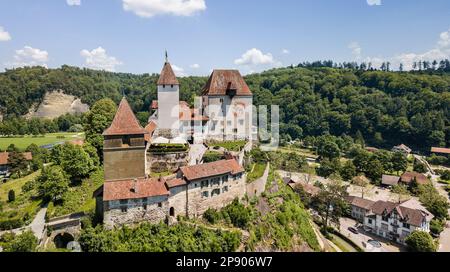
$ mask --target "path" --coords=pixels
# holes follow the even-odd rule
[[[248,196],[248,197],[252,198],[252,197],[261,195],[265,190],[270,170],[270,163],[267,163],[267,164],[266,168],[262,177],[253,182],[246,185],[246,189]]]
[[[31,229],[31,230],[38,239],[40,242],[43,237],[46,222],[45,218],[47,210],[47,205],[44,206],[44,207],[40,209],[33,221],[32,221],[30,225],[23,227],[11,230],[2,231],[0,232],[0,236],[4,234],[4,233],[11,232],[15,234],[20,234],[26,231]]]

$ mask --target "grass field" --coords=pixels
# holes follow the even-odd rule
[[[40,170],[23,178],[8,181],[8,182],[0,184],[0,201],[2,204],[2,209],[0,209],[0,221],[20,221],[20,226],[24,225],[29,224],[39,210],[42,203],[41,199],[37,199],[36,196],[37,194],[35,190],[32,190],[28,192],[23,192],[22,188],[26,183],[35,179],[40,175]],[[14,202],[8,202],[8,193],[11,189],[15,191],[16,198]]]
[[[222,147],[228,150],[229,151],[235,151],[235,152],[239,151],[246,145],[246,141],[226,141],[228,142],[212,143],[211,142],[210,146],[215,146]]]
[[[248,174],[247,178],[247,182],[249,183],[254,181],[258,179],[263,176],[264,172],[266,168],[266,164],[262,163],[256,163],[253,168],[251,172]]]
[[[63,196],[64,201],[58,204],[50,203],[48,207],[47,214],[47,218],[52,218],[56,217],[63,216],[73,213],[84,212],[88,213],[95,210],[95,199],[93,196],[94,191],[98,189],[103,183],[103,171],[99,170],[91,175],[91,177],[83,181],[81,185],[74,186],[69,188],[69,189]]]
[[[79,139],[83,139],[85,134],[75,133],[53,133],[51,134],[47,134],[44,136],[28,136],[6,137],[0,137],[0,150],[6,150],[9,145],[13,144],[22,151],[26,149],[29,145],[33,143],[39,146],[54,144],[60,142],[64,142]]]

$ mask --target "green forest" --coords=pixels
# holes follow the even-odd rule
[[[283,140],[303,139],[308,136],[314,137],[330,134],[336,136],[346,135],[362,140],[368,145],[379,147],[389,147],[393,145],[403,143],[421,151],[428,151],[430,146],[449,146],[450,136],[449,124],[450,86],[450,73],[445,61],[438,65],[425,65],[423,70],[410,72],[390,71],[386,63],[382,70],[377,70],[367,66],[352,64],[338,65],[328,62],[303,63],[297,66],[275,69],[245,77],[246,81],[253,92],[255,105],[280,105],[281,134]],[[112,98],[117,104],[124,93],[138,116],[148,111],[151,101],[157,98],[156,89],[157,74],[146,74],[138,75],[89,70],[66,66],[57,69],[47,69],[40,67],[13,69],[0,74],[0,111],[6,121],[26,114],[33,103],[40,102],[47,91],[62,89],[68,94],[80,97],[84,103],[91,105],[102,98]],[[199,95],[207,77],[180,77],[181,88],[180,99],[192,103],[195,95]]]

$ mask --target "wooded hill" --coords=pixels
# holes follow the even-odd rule
[[[431,146],[450,146],[449,116],[450,96],[450,73],[444,69],[429,69],[425,71],[400,72],[369,70],[356,66],[335,67],[324,62],[322,65],[301,64],[297,66],[270,70],[262,73],[246,76],[246,80],[254,94],[254,105],[280,105],[282,138],[286,140],[321,135],[329,133],[338,136],[345,135],[363,137],[367,144],[381,147],[404,143],[416,148],[427,150]],[[77,96],[90,106],[98,100],[107,97],[119,102],[122,95],[126,95],[135,112],[147,112],[151,101],[157,98],[156,88],[157,74],[136,75],[123,73],[115,73],[64,66],[58,69],[47,69],[39,67],[13,69],[0,74],[0,111],[6,118],[25,115],[34,102],[41,102],[46,92],[61,89],[67,94]],[[207,77],[180,77],[181,89],[180,99],[192,103],[194,95],[199,95]]]

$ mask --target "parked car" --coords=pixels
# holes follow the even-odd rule
[[[374,247],[377,248],[381,248],[382,246],[380,242],[379,241],[370,239],[369,241],[368,239],[368,244],[370,244]]]
[[[349,227],[348,230],[353,233],[355,234],[359,234],[359,232],[356,228],[352,227]]]

